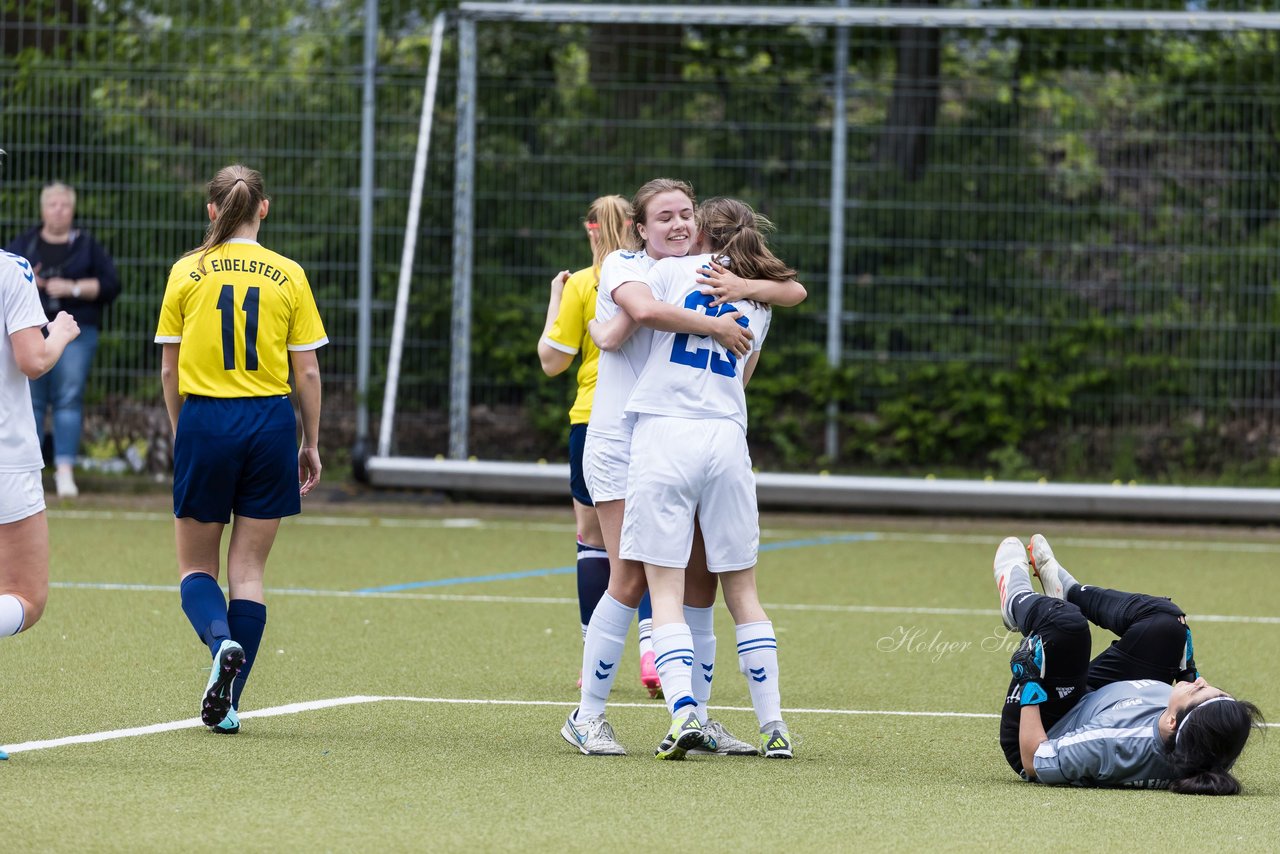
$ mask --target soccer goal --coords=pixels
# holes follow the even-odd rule
[[[1032,476],[1043,462],[1069,470],[1143,441],[1158,449],[1198,429],[1244,435],[1275,423],[1279,341],[1252,319],[1277,316],[1269,292],[1280,263],[1265,245],[1276,191],[1266,114],[1280,102],[1276,13],[1090,9],[1056,10],[859,6],[702,6],[463,2],[453,16],[458,64],[454,104],[435,103],[445,18],[433,30],[376,453],[363,465],[371,484],[567,496],[567,466],[545,463],[546,445],[529,440],[552,408],[530,374],[547,278],[587,253],[576,222],[593,196],[630,190],[659,173],[689,178],[706,195],[741,195],[779,223],[775,246],[801,272],[811,297],[799,310],[780,312],[764,368],[795,378],[766,387],[768,415],[751,432],[762,504],[937,511],[1252,519],[1275,518],[1280,490],[1045,483]],[[441,111],[454,122],[451,274],[447,315],[431,320],[448,334],[448,372],[416,370],[406,384],[406,343],[413,340],[416,243],[433,116]],[[789,473],[797,458],[864,468],[975,467],[968,453],[994,472],[990,479],[855,477]]]

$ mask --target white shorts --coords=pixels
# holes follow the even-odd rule
[[[697,419],[641,415],[633,436],[630,473],[620,548],[621,557],[665,567],[686,568],[690,556],[696,515],[701,524],[709,570],[716,573],[746,569],[756,565],[759,545],[759,522],[755,480],[745,435],[738,424],[723,418]]]
[[[41,474],[39,470],[25,472],[0,472],[0,524],[9,524],[23,520],[44,510],[45,504]]]
[[[588,427],[583,454],[583,472],[589,494],[594,504],[626,498],[628,471],[630,463],[631,436],[623,437],[595,433]]]

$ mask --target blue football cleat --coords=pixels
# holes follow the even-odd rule
[[[223,641],[214,657],[202,704],[201,719],[206,726],[216,726],[224,720],[232,709],[233,683],[245,661],[245,654],[243,648],[233,640],[228,639]]]
[[[240,724],[236,710],[233,706],[227,713],[226,717],[218,724],[210,727],[210,731],[217,734],[223,734],[232,735],[237,734],[240,730]]]

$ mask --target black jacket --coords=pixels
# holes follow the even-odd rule
[[[69,297],[53,301],[57,304],[51,307],[49,298],[44,291],[40,291],[41,303],[51,321],[59,311],[68,311],[81,326],[100,326],[102,310],[117,298],[121,289],[119,278],[111,258],[104,248],[84,229],[73,229],[70,237],[71,253],[58,270],[47,269],[43,264],[37,273],[42,279],[54,276],[71,279],[97,278],[101,286],[98,298],[91,300],[74,299]],[[34,266],[42,264],[37,256],[41,226],[37,225],[6,246],[6,251],[26,258]]]

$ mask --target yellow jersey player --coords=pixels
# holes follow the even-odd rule
[[[568,369],[577,354],[581,356],[577,377],[577,393],[569,413],[570,427],[569,442],[570,488],[575,514],[577,537],[577,582],[581,629],[585,640],[590,617],[608,587],[610,567],[604,539],[583,470],[583,454],[598,373],[599,351],[588,333],[587,324],[595,317],[600,268],[604,258],[616,250],[630,248],[630,203],[623,196],[609,195],[593,200],[583,224],[592,247],[593,265],[571,274],[564,270],[552,280],[545,327],[537,348],[541,365],[547,376],[556,376]],[[641,682],[653,698],[661,691],[651,640],[652,616],[647,593],[641,600],[638,612],[638,626]]]
[[[174,435],[174,513],[182,608],[196,631],[214,657],[202,704],[201,719],[217,733],[239,732],[238,703],[266,626],[263,571],[282,517],[299,514],[303,497],[318,484],[322,468],[318,451],[321,386],[316,350],[328,342],[305,272],[299,264],[258,244],[256,237],[270,206],[260,173],[239,164],[222,168],[208,185],[208,229],[204,242],[175,263],[169,275],[155,340],[163,345],[162,384]],[[221,535],[235,514],[227,557],[228,604],[218,586]],[[302,444],[299,449],[288,375],[292,365],[302,424]]]

